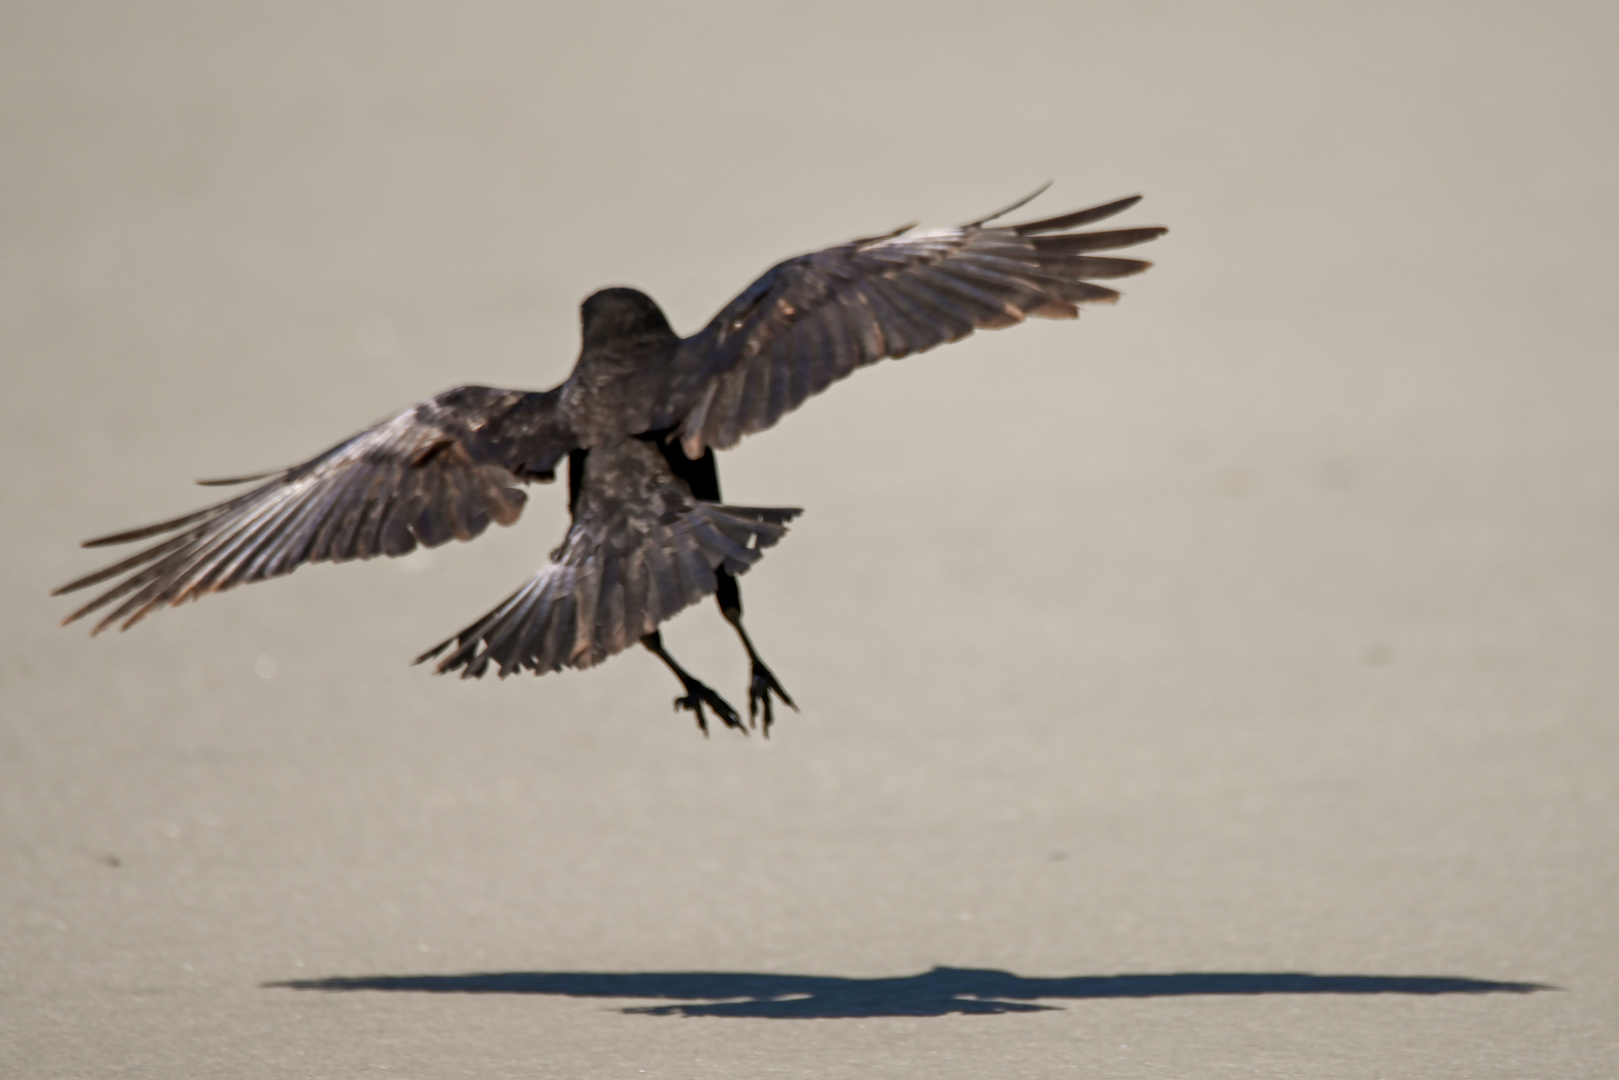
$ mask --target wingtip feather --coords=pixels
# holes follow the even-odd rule
[[[1116,215],[1140,202],[1144,196],[1137,194],[1096,206],[1046,219],[1010,226],[1011,230],[1019,235],[1027,235],[1075,228]]]
[[[993,213],[962,226],[963,229],[972,229],[980,227],[1020,208],[1031,202],[1050,188],[1055,181],[1048,179],[1029,194],[1015,201],[1009,205]]]
[[[93,548],[128,543],[162,533],[176,530],[222,512],[230,503],[213,506],[176,518],[146,526],[93,538],[80,542],[81,548]]]
[[[254,474],[236,477],[201,479],[193,481],[198,486],[210,487],[233,486],[258,481],[285,474],[291,470],[283,468],[277,468]]]

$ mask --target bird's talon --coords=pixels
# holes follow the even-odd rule
[[[710,734],[704,705],[709,706],[726,726],[746,732],[746,728],[733,708],[721,697],[705,684],[692,680],[687,686],[688,694],[674,701],[676,711],[683,709],[693,711],[698,726],[705,736]]]
[[[749,693],[749,715],[751,724],[762,710],[763,716],[763,732],[767,738],[774,720],[771,693],[797,712],[797,706],[775,678],[772,672],[763,663],[753,662]]]
[[[694,712],[697,725],[706,738],[709,734],[707,719],[702,707],[702,699],[693,693],[683,697],[674,699],[674,709],[677,713],[683,709],[688,709]]]

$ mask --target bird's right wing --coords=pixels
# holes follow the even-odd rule
[[[911,234],[908,229],[843,244],[786,260],[765,273],[696,334],[682,341],[674,358],[669,401],[686,407],[679,438],[693,460],[707,447],[726,449],[748,434],[761,431],[836,380],[886,357],[904,357],[985,329],[1008,327],[1029,317],[1074,318],[1081,303],[1115,301],[1119,293],[1094,281],[1136,274],[1152,265],[1146,261],[1089,254],[1150,241],[1167,231],[1159,226],[1070,233],[1135,205],[1139,195],[1060,216],[1008,226],[985,227],[997,215],[950,230]]]
[[[417,664],[440,656],[436,672],[460,671],[463,678],[481,677],[493,665],[503,677],[525,668],[541,675],[561,668],[588,668],[629,647],[678,612],[717,590],[717,569],[741,575],[784,535],[799,509],[741,507],[697,500],[671,470],[661,450],[649,440],[630,438],[598,444],[585,457],[583,484],[566,539],[536,576],[488,614],[417,658]]]
[[[572,437],[556,406],[556,394],[467,386],[441,393],[293,468],[266,475],[274,478],[239,496],[177,519],[84,542],[89,548],[175,533],[129,558],[57,588],[56,595],[123,578],[65,619],[64,624],[122,600],[94,629],[94,633],[121,619],[125,629],[157,608],[250,582],[286,574],[305,563],[403,555],[417,548],[479,536],[492,520],[506,526],[518,518],[526,498],[516,485],[554,479],[554,469],[572,447]],[[249,482],[263,476],[207,483]]]

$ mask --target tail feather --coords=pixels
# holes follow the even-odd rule
[[[624,551],[593,540],[589,531],[576,525],[549,565],[489,613],[415,658],[417,665],[437,658],[436,673],[459,672],[463,678],[480,678],[493,664],[502,677],[525,669],[541,674],[566,668],[589,668],[635,643],[673,615],[717,591],[719,569],[740,576],[760,560],[763,550],[778,543],[800,510],[793,508],[762,508],[698,502],[666,527],[648,534],[644,543]]]

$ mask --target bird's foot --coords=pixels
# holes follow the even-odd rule
[[[694,712],[698,727],[707,738],[709,733],[707,717],[703,706],[711,707],[726,727],[747,732],[747,728],[734,708],[712,689],[694,678],[680,676],[687,695],[674,699],[674,707],[677,712],[683,709]]]
[[[767,666],[761,661],[756,659],[751,662],[751,675],[749,693],[749,721],[751,726],[759,714],[763,713],[763,734],[767,737],[774,719],[771,697],[772,692],[785,704],[796,712],[798,708]]]

